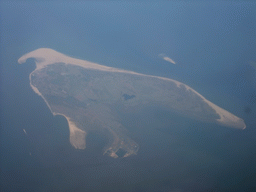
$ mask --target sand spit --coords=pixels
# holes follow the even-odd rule
[[[173,63],[171,64],[176,64],[176,62],[169,57],[167,56],[163,53],[159,54],[158,56],[168,62]]]
[[[86,132],[78,128],[72,120],[71,122],[71,119],[66,116],[62,114],[58,114],[58,115],[62,115],[67,119],[69,127],[70,133],[70,143],[77,149],[85,149],[86,147],[86,139],[85,141],[86,136]],[[55,115],[57,115],[56,113]]]
[[[221,108],[209,101],[200,94],[190,87],[180,82],[167,78],[141,74],[136,72],[119,69],[105,66],[84,60],[73,58],[58,52],[52,49],[46,48],[42,48],[35,50],[24,55],[18,59],[19,64],[25,63],[28,58],[34,58],[36,63],[36,70],[41,69],[51,64],[58,63],[62,63],[74,65],[82,67],[88,69],[92,69],[104,71],[122,73],[131,74],[150,77],[156,78],[168,81],[174,82],[178,88],[182,85],[186,87],[186,89],[191,91],[200,97],[211,107],[212,107],[221,118],[216,121],[222,125],[240,129],[245,129],[246,127],[244,120],[240,118]],[[69,123],[70,133],[75,137],[78,130],[82,132],[82,130],[76,127],[74,123],[73,123],[66,117]],[[30,83],[31,86],[34,91],[44,99],[50,109],[51,109],[49,105],[45,99],[35,86]],[[72,144],[77,148],[85,147],[85,143],[81,143],[79,144]],[[31,75],[33,72],[30,75],[30,81],[31,83]],[[84,131],[84,137],[86,134]],[[175,65],[175,63],[172,59],[171,61],[173,61]],[[71,135],[70,138],[72,141]],[[64,114],[59,114],[62,115]]]
[[[168,57],[163,57],[163,59],[173,64],[176,64],[176,62],[170,58]]]
[[[25,129],[23,129],[23,131],[27,136],[27,133]]]

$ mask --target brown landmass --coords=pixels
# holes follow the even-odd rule
[[[45,48],[40,48],[21,57],[18,61],[20,64],[25,63],[28,58],[34,58],[36,63],[36,68],[30,75],[30,85],[35,92],[42,97],[54,115],[63,115],[68,121],[70,132],[70,141],[73,146],[78,149],[83,149],[87,147],[85,141],[87,133],[94,130],[98,130],[108,135],[109,142],[104,149],[104,154],[117,158],[122,150],[125,157],[136,154],[139,148],[138,144],[128,136],[127,131],[117,118],[115,106],[121,106],[135,110],[136,108],[150,105],[159,106],[166,108],[186,116],[202,121],[217,123],[221,125],[241,129],[247,127],[242,119],[219,107],[206,99],[200,94],[190,87],[180,82],[167,78],[141,74],[134,72],[109,67],[83,60],[72,58],[51,49]]]

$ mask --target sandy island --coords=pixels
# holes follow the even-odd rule
[[[218,123],[225,126],[241,129],[245,129],[246,125],[242,119],[219,107],[213,103],[209,101],[200,94],[190,87],[180,82],[167,78],[149,75],[142,74],[131,71],[124,70],[105,66],[94,63],[89,61],[73,58],[58,52],[52,49],[46,48],[42,48],[35,50],[24,55],[18,59],[19,64],[25,63],[28,58],[34,58],[36,63],[36,68],[34,71],[44,68],[48,65],[56,63],[62,63],[74,65],[82,67],[86,69],[92,69],[111,72],[131,74],[156,78],[168,81],[174,82],[178,88],[182,85],[186,87],[186,89],[191,91],[197,95],[213,109],[215,110],[220,117],[220,119],[217,119]],[[70,133],[70,141],[72,145],[76,148],[83,149],[85,148],[85,143],[84,139],[86,135],[86,132],[78,128],[73,121],[61,113],[57,115],[63,115],[67,120],[69,125]],[[30,75],[30,84],[33,90],[44,99],[51,111],[51,108],[46,100],[39,91],[38,89],[31,84],[31,75],[33,72]],[[176,63],[168,58],[163,58],[166,60],[174,64]],[[52,112],[53,116],[58,114]]]
[[[161,54],[158,55],[158,56],[168,62],[169,62],[173,64],[177,64],[176,63],[174,60],[167,56],[163,53]]]

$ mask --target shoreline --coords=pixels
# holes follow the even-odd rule
[[[70,143],[77,149],[85,149],[86,147],[85,138],[87,134],[84,130],[79,129],[71,119],[65,115],[60,113],[57,113],[53,112],[49,104],[42,94],[39,91],[36,87],[32,85],[31,80],[31,76],[33,72],[37,70],[36,68],[34,71],[30,73],[29,77],[30,81],[30,85],[34,92],[40,96],[45,102],[53,115],[53,116],[60,115],[65,117],[68,123],[70,134]],[[78,137],[78,142],[77,140]]]

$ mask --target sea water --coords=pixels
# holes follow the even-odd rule
[[[41,2],[36,3],[24,2],[1,2],[1,155],[1,186],[4,191],[166,191],[194,191],[213,190],[217,191],[255,189],[255,162],[255,113],[255,70],[246,62],[254,59],[255,41],[253,34],[255,19],[255,4],[246,3],[235,3],[231,5],[227,2],[212,4],[175,3],[171,2],[160,3],[88,2],[59,3]],[[160,109],[150,108],[136,113],[120,114],[120,119],[130,133],[132,138],[141,145],[137,155],[127,158],[113,159],[91,150],[76,150],[70,145],[68,125],[64,117],[53,116],[42,99],[34,93],[29,84],[29,74],[36,68],[32,59],[25,64],[20,65],[16,62],[21,55],[42,47],[51,48],[68,55],[105,65],[152,75],[168,77],[182,82],[192,87],[212,102],[244,119],[247,127],[244,131],[226,128],[215,124],[203,123]],[[94,147],[100,150],[106,139],[96,134],[90,137],[88,143],[99,142]],[[164,53],[175,61],[175,65],[160,59],[158,55]],[[244,110],[245,106],[251,108],[247,114]]]

